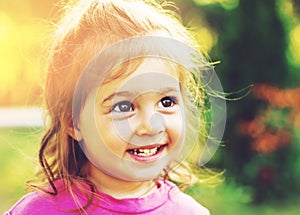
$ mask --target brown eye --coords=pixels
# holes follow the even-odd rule
[[[176,103],[176,99],[172,97],[165,97],[161,99],[160,102],[159,106],[162,106],[164,108],[173,107]]]
[[[114,105],[112,109],[113,111],[118,112],[129,112],[134,111],[134,107],[132,103],[128,101],[123,101],[121,102],[120,102]]]

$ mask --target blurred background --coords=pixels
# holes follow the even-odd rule
[[[186,25],[192,27],[201,46],[209,55],[213,61],[221,61],[216,66],[216,70],[228,96],[227,106],[228,110],[227,125],[222,145],[207,166],[219,170],[225,170],[224,181],[213,188],[206,186],[187,190],[204,205],[210,209],[212,215],[255,214],[272,214],[293,215],[300,214],[300,14],[300,0],[175,0]],[[36,166],[36,158],[37,150],[42,133],[41,110],[35,107],[41,106],[42,53],[46,43],[51,21],[55,20],[55,15],[60,8],[57,0],[0,0],[0,153],[0,213],[4,212],[24,194],[24,181],[32,179]],[[247,93],[251,86],[251,92]]]

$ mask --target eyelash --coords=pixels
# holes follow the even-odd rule
[[[113,111],[121,113],[131,112],[135,110],[135,108],[133,104],[129,101],[123,101],[119,102],[114,105],[113,104],[112,111]],[[177,98],[173,96],[166,96],[161,99],[158,104],[158,107],[161,108],[165,109],[170,108],[177,104],[178,102]],[[168,100],[168,102],[170,102],[171,103],[167,105],[169,106],[164,105],[163,102]],[[122,106],[123,104],[123,108]]]

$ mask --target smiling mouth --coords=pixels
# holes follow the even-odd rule
[[[142,148],[130,149],[126,151],[132,155],[142,157],[147,157],[154,156],[160,153],[167,144],[163,144],[165,145],[161,145],[154,147],[149,147],[149,146],[146,148]]]

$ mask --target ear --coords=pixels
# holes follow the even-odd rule
[[[68,126],[67,131],[68,135],[69,135],[74,139],[79,142],[83,140],[81,139],[83,139],[80,131],[79,128],[75,128],[72,126]]]

